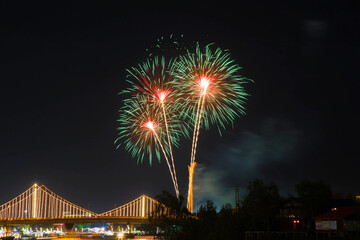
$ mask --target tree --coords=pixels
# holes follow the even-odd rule
[[[217,239],[218,231],[216,207],[214,203],[210,200],[207,200],[205,205],[201,205],[200,207],[197,215],[199,219],[199,231],[195,234],[197,235],[197,239],[207,239],[211,240],[213,239]]]
[[[189,213],[184,205],[184,198],[181,194],[178,199],[170,193],[164,190],[160,194],[154,197],[159,203],[151,215],[150,218],[151,225],[154,230],[157,226],[162,230],[164,234],[166,239],[178,239],[179,235],[181,235],[183,223],[184,220]]]
[[[211,200],[207,200],[205,205],[201,205],[199,209],[198,215],[200,218],[205,217],[216,217],[216,208],[215,204]]]
[[[167,191],[163,190],[161,194],[155,196],[155,199],[164,205],[170,208],[175,213],[180,213],[186,211],[184,208],[184,198],[183,196],[179,196],[179,199],[178,199],[170,193]]]
[[[296,185],[295,184],[295,189],[301,202],[304,206],[308,218],[324,212],[329,210],[329,206],[330,200],[332,196],[331,186],[322,181],[315,181],[313,182],[305,179]]]
[[[254,181],[250,181],[247,188],[247,194],[244,199],[241,209],[242,213],[246,219],[248,219],[247,225],[247,229],[252,230],[270,230],[271,224],[275,222],[275,216],[279,213],[282,203],[282,199],[278,192],[278,187],[273,183],[266,185],[263,181],[259,179],[255,179]]]

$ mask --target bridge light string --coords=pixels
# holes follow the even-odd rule
[[[159,202],[145,195],[143,195],[128,203],[107,212],[101,214],[97,214],[74,204],[62,198],[51,191],[43,185],[37,187],[37,215],[35,219],[67,218],[82,217],[106,216],[131,217],[147,217],[155,208],[154,206],[158,205]],[[32,215],[32,205],[33,207],[32,199],[34,199],[34,186],[33,186],[13,199],[0,206],[0,220],[29,219],[34,219]]]
[[[29,196],[32,189],[32,187],[31,187],[18,196],[5,203],[1,205],[0,206],[0,218],[11,218],[16,217],[11,215],[11,212],[15,206],[19,205],[23,208],[27,207],[29,209],[31,209],[31,207],[28,207],[27,203],[28,196]],[[24,212],[20,213],[23,214],[23,213]],[[25,201],[25,205],[24,203]]]
[[[37,186],[33,185],[33,186],[17,197],[4,204],[0,206],[0,218],[10,219],[35,218],[48,218],[69,217],[89,216],[97,214],[90,211],[80,207],[73,204],[53,193],[48,189],[44,186]],[[66,215],[64,209],[69,209],[70,213]]]

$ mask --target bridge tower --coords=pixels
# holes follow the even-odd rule
[[[32,218],[37,218],[37,193],[38,187],[36,183],[35,182],[34,187],[32,201]]]
[[[143,195],[142,198],[142,211],[141,216],[144,217],[145,217],[145,195]]]

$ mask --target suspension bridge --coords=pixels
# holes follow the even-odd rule
[[[0,205],[0,225],[7,227],[11,230],[11,226],[26,224],[41,224],[64,223],[110,223],[127,224],[132,228],[134,224],[143,224],[148,222],[149,217],[160,203],[157,201],[145,195],[139,197],[130,202],[109,211],[99,214],[76,205],[56,194],[43,185],[35,184],[21,194],[4,204]],[[164,211],[168,211],[166,207]]]

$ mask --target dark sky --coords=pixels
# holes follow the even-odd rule
[[[222,1],[165,3],[150,2],[145,6],[139,0],[125,6],[121,1],[43,1],[0,1],[0,77],[1,81],[0,160],[0,203],[4,203],[24,191],[35,182],[45,185],[59,195],[79,205],[97,212],[101,212],[127,202],[144,193],[153,197],[164,189],[173,192],[171,180],[165,163],[139,164],[122,148],[116,150],[113,142],[117,136],[117,111],[123,99],[116,94],[126,86],[126,69],[136,65],[145,55],[145,49],[152,47],[160,36],[181,35],[190,42],[199,41],[204,44],[213,42],[222,48],[230,50],[232,56],[243,69],[241,73],[256,82],[245,86],[250,95],[247,105],[247,115],[239,119],[221,137],[213,130],[200,132],[195,183],[195,203],[199,204],[208,198],[214,200],[218,206],[227,202],[234,203],[234,186],[238,185],[243,195],[249,181],[257,177],[277,184],[284,196],[294,192],[294,185],[302,179],[323,180],[331,185],[334,192],[360,194],[359,163],[359,59],[359,3],[355,1],[340,4],[335,1],[293,1],[284,5],[271,1],[243,1],[239,6]],[[190,155],[190,142],[185,140],[175,152],[175,157],[181,193],[187,195],[187,166]]]

